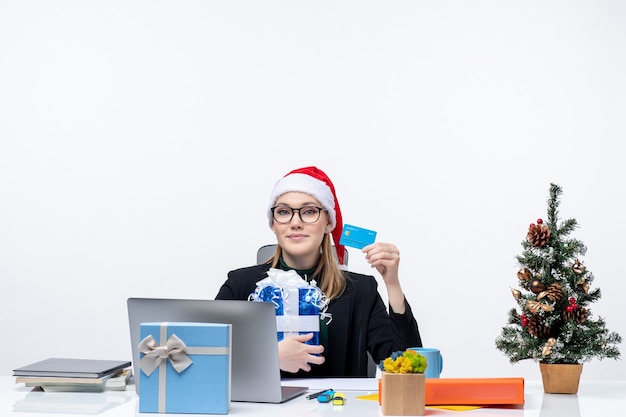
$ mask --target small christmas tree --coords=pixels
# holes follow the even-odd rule
[[[621,335],[608,331],[604,319],[593,320],[589,305],[601,298],[600,289],[591,287],[595,276],[583,265],[580,259],[586,252],[586,246],[579,240],[567,237],[577,226],[576,219],[569,219],[559,224],[558,214],[559,198],[562,191],[558,185],[551,184],[546,223],[541,218],[530,224],[526,238],[522,243],[523,253],[516,257],[521,269],[516,273],[521,290],[510,289],[520,309],[512,308],[508,316],[508,322],[495,342],[497,348],[508,356],[511,363],[526,359],[548,363],[581,363],[596,358],[619,358],[620,353],[616,345],[621,343]]]

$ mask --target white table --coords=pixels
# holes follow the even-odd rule
[[[626,381],[612,381],[604,382],[583,380],[580,384],[578,395],[544,394],[540,381],[525,381],[525,403],[523,408],[483,408],[460,412],[427,407],[426,416],[487,417],[487,416],[548,417],[626,417]],[[154,416],[159,414],[138,414],[138,398],[132,386],[125,391],[112,391],[101,393],[69,393],[35,392],[21,384],[16,384],[13,376],[0,376],[0,416],[39,417],[67,415],[93,415],[97,414],[107,417]],[[283,404],[264,404],[232,402],[230,414],[241,416],[282,417],[308,415],[319,417],[331,416],[336,417],[356,417],[381,416],[380,408],[377,401],[357,399],[357,396],[373,393],[376,385],[373,380],[308,380],[312,391],[329,387],[345,392],[347,399],[346,404],[340,407],[329,404],[321,404],[314,400],[308,400],[302,396]],[[302,381],[294,381],[290,384],[297,385]],[[192,415],[177,415],[189,417]]]

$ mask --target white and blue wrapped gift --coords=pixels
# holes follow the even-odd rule
[[[272,302],[276,309],[277,337],[278,342],[288,335],[313,333],[313,338],[306,343],[313,345],[320,345],[319,335],[320,331],[320,317],[324,317],[327,304],[324,294],[316,285],[315,281],[308,282],[303,279],[293,270],[285,271],[273,268],[268,271],[268,277],[258,282],[256,290],[250,297],[251,301]]]
[[[140,358],[139,411],[151,413],[218,414],[227,414],[230,408],[231,378],[231,352],[232,324],[177,322],[140,323]]]

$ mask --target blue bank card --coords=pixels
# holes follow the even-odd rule
[[[347,224],[345,224],[343,228],[339,244],[360,249],[370,244],[375,242],[377,232],[370,230]]]

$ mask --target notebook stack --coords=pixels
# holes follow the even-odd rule
[[[131,376],[130,361],[85,359],[65,358],[50,358],[13,370],[17,383],[23,383],[28,387],[40,387],[43,391],[98,392],[108,390],[124,390]]]

